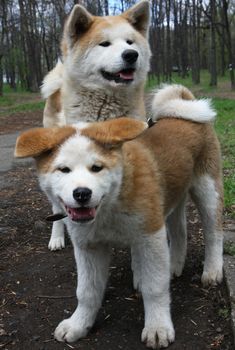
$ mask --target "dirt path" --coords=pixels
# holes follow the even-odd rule
[[[76,272],[71,244],[67,241],[66,250],[54,253],[48,251],[47,246],[50,233],[50,226],[43,220],[50,212],[50,207],[39,189],[33,163],[28,163],[27,166],[19,164],[9,171],[1,173],[0,230],[0,246],[1,262],[0,291],[1,295],[0,308],[0,349],[28,350],[57,350],[70,349],[93,350],[140,350],[146,347],[140,343],[140,336],[143,325],[143,308],[141,299],[136,295],[132,288],[132,278],[130,270],[130,256],[127,250],[120,249],[114,250],[109,282],[102,307],[93,330],[86,339],[71,345],[58,343],[53,340],[52,334],[56,326],[63,318],[67,318],[72,312],[76,304],[75,292],[76,280]],[[170,346],[170,350],[199,350],[214,349],[233,350],[228,299],[225,285],[208,289],[203,289],[200,282],[202,267],[203,244],[201,238],[201,230],[197,215],[193,207],[189,206],[188,222],[189,240],[189,247],[185,270],[182,277],[174,280],[171,285],[172,297],[172,312],[176,333],[176,342]],[[3,134],[41,124],[41,111],[22,115],[18,114],[5,119],[0,118],[0,130]]]

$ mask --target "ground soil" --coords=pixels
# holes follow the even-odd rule
[[[48,251],[47,246],[50,234],[50,226],[44,220],[50,212],[50,206],[38,186],[35,169],[33,162],[25,166],[18,165],[13,170],[1,175],[6,183],[1,191],[0,214],[0,246],[1,262],[0,291],[1,295],[0,308],[0,349],[29,350],[57,350],[70,349],[93,350],[114,350],[118,349],[131,350],[146,349],[140,341],[140,336],[144,320],[142,300],[132,288],[132,279],[129,250],[115,248],[110,269],[110,277],[102,307],[94,327],[87,338],[71,345],[58,343],[53,338],[53,330],[61,320],[70,316],[76,305],[75,289],[76,285],[76,272],[72,247],[68,239],[65,250],[57,252]],[[194,207],[190,204],[188,208],[188,228],[189,242],[188,255],[184,272],[181,277],[173,280],[171,285],[172,303],[172,314],[176,332],[176,341],[168,348],[172,350],[200,350],[213,349],[230,350],[234,349],[230,324],[230,308],[225,284],[207,289],[202,288],[200,277],[202,270],[203,248],[201,227]],[[33,112],[0,117],[0,133],[8,133],[34,126],[41,125],[42,112]]]

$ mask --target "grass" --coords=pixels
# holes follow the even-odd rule
[[[235,110],[235,100],[225,99],[220,99],[216,98],[213,101],[218,114],[215,124],[215,128],[219,138],[221,144],[223,161],[224,179],[224,194],[225,206],[229,211],[229,215],[235,219],[234,205],[235,205],[235,147],[235,120],[234,116]]]
[[[224,243],[224,253],[235,257],[235,243],[230,241],[228,241]]]
[[[228,308],[224,307],[225,308],[220,308],[218,311],[218,313],[221,318],[228,319],[230,315],[230,310]]]
[[[193,84],[192,79],[191,72],[189,72],[187,77],[183,78],[177,73],[173,72],[171,82],[165,82],[168,83],[177,84],[181,84],[186,86],[191,89],[194,90],[200,89],[200,93],[212,93],[218,90],[218,87],[214,87],[210,86],[210,75],[208,71],[206,70],[201,70],[200,79],[200,84],[198,85]],[[153,77],[151,77],[147,80],[146,89],[148,91],[152,89],[158,85],[157,79]],[[227,82],[229,81],[229,75],[227,71],[225,75],[226,76],[220,77],[222,76],[218,76],[218,86],[222,85]],[[164,83],[164,82],[163,78],[160,78],[161,82],[159,83]]]
[[[19,88],[18,87],[17,92],[13,91],[6,85],[4,87],[3,96],[0,97],[0,115],[4,115],[9,114],[20,112],[31,111],[39,110],[43,109],[44,105],[44,101],[41,100],[39,93],[31,93]]]

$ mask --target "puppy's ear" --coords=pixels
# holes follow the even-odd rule
[[[18,158],[31,157],[36,157],[42,154],[47,151],[51,150],[63,142],[71,136],[76,133],[76,129],[69,126],[58,128],[37,128],[29,130],[24,132],[17,138],[16,143],[15,151],[14,155]]]
[[[149,1],[145,0],[142,0],[128,10],[123,13],[122,16],[129,21],[132,26],[143,35],[143,36],[148,37],[148,33],[150,18],[150,5]]]
[[[101,144],[113,147],[121,146],[123,142],[132,140],[141,134],[144,130],[148,128],[148,124],[145,122],[137,120],[131,118],[127,118],[123,117],[123,118],[114,119],[102,122],[93,123],[89,126],[81,130],[81,134]]]
[[[64,40],[67,41],[70,47],[73,47],[74,43],[78,40],[79,36],[80,36],[86,32],[90,27],[93,21],[93,17],[83,6],[79,5],[75,5],[67,20],[65,24],[64,31]]]

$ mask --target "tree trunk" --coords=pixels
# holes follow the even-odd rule
[[[229,69],[231,85],[231,89],[234,90],[235,90],[235,85],[234,66],[234,57],[232,49],[232,44],[231,33],[228,18],[228,1],[224,0],[223,1],[223,10],[224,16],[225,28],[227,36],[226,44],[228,51],[229,65]]]
[[[199,84],[200,82],[200,54],[199,49],[198,30],[197,25],[199,20],[199,24],[200,24],[200,19],[199,19],[197,5],[195,0],[193,0],[192,13],[191,37],[192,57],[192,80],[194,84]]]
[[[211,16],[210,30],[211,36],[210,58],[210,72],[211,76],[210,81],[210,86],[217,86],[217,79],[216,52],[216,31],[215,27],[216,19],[216,5],[215,0],[210,0]]]

